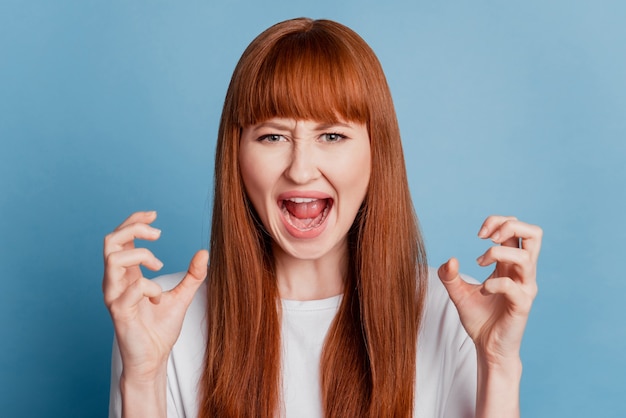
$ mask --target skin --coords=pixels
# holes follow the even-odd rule
[[[347,262],[347,234],[365,197],[370,175],[371,157],[368,131],[364,124],[348,122],[333,124],[276,118],[244,129],[241,137],[239,159],[243,181],[248,195],[266,229],[273,238],[277,277],[280,294],[284,299],[309,300],[320,299],[340,294],[343,290],[343,279]],[[279,198],[286,195],[295,197],[326,196],[334,200],[322,228],[322,232],[313,238],[302,238],[295,236],[286,225],[285,218],[279,205]]]
[[[340,128],[309,121],[280,120],[273,126],[256,126],[245,129],[242,137],[240,159],[245,186],[265,227],[274,239],[279,290],[282,298],[307,300],[323,298],[341,293],[346,262],[346,234],[367,189],[370,158],[369,139],[360,124],[343,124],[341,133],[348,138],[337,142],[326,134]],[[169,354],[180,332],[185,312],[207,273],[208,253],[203,249],[195,254],[181,283],[171,291],[163,292],[157,284],[143,278],[139,265],[157,272],[163,265],[148,249],[135,247],[134,240],[158,240],[161,231],[149,225],[156,219],[156,212],[136,212],[105,238],[104,247],[105,269],[103,283],[104,301],[112,317],[123,363],[121,386],[124,417],[143,416],[165,417],[166,413],[166,365]],[[520,346],[530,310],[537,292],[536,267],[543,233],[539,227],[522,222],[513,217],[491,216],[485,220],[478,234],[481,239],[491,239],[495,244],[477,259],[481,266],[494,266],[494,270],[481,285],[465,283],[459,275],[459,263],[454,257],[439,268],[439,275],[459,313],[461,322],[476,345],[478,361],[477,417],[519,417],[519,385],[521,377]],[[322,192],[334,198],[333,207],[326,220],[326,230],[312,239],[299,239],[290,234],[281,219],[276,200],[281,193],[293,190]],[[257,139],[268,134],[278,135],[273,142]]]
[[[207,272],[208,253],[205,249],[197,252],[191,260],[188,271],[183,280],[171,291],[163,292],[159,285],[143,277],[139,266],[142,265],[157,272],[163,265],[148,249],[135,247],[134,239],[154,241],[160,237],[160,230],[149,226],[156,218],[156,212],[136,212],[105,238],[104,247],[105,268],[103,282],[104,299],[113,321],[123,363],[123,370],[120,383],[123,400],[122,414],[126,417],[141,416],[166,417],[166,365],[169,354],[180,333],[184,316],[193,296],[204,280]]]
[[[520,355],[521,342],[532,304],[537,293],[536,273],[537,259],[540,251],[542,236],[542,228],[519,221],[515,217],[491,216],[485,220],[478,234],[481,239],[490,239],[497,245],[491,247],[476,260],[480,266],[495,265],[494,270],[482,284],[476,285],[464,282],[459,275],[459,263],[454,257],[439,268],[438,273],[459,313],[462,324],[476,345],[478,364],[477,417],[519,417],[519,387],[522,369]]]

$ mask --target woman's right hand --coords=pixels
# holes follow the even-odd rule
[[[105,303],[112,317],[123,366],[122,376],[125,381],[140,384],[153,382],[163,376],[169,354],[179,335],[185,314],[197,290],[205,279],[207,272],[208,254],[206,250],[198,251],[191,260],[188,271],[182,281],[172,290],[163,292],[159,285],[143,277],[140,265],[157,272],[163,265],[148,249],[135,247],[134,240],[139,239],[154,241],[160,237],[160,231],[150,225],[156,218],[156,212],[138,212],[133,214],[104,239],[104,267],[103,290]]]

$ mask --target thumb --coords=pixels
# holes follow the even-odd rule
[[[206,278],[207,274],[207,267],[209,255],[207,250],[199,250],[193,257],[189,265],[188,271],[183,279],[175,288],[171,290],[172,295],[183,300],[187,306],[190,304],[193,297]]]
[[[453,303],[458,306],[458,305],[466,294],[468,289],[468,284],[459,276],[459,264],[457,258],[452,258],[438,268],[438,275],[442,283],[446,289]]]

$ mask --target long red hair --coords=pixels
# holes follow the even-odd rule
[[[332,21],[301,18],[282,22],[264,31],[245,50],[232,76],[223,109],[216,152],[214,200],[208,282],[208,339],[200,390],[200,417],[276,417],[281,409],[280,352],[280,301],[276,283],[270,237],[265,233],[245,193],[238,164],[239,143],[242,128],[275,117],[335,122],[339,119],[367,123],[371,145],[371,176],[366,197],[349,233],[349,262],[342,303],[326,337],[320,364],[323,407],[326,417],[410,417],[413,409],[417,338],[427,281],[426,258],[409,191],[398,125],[389,89],[380,64],[370,47],[352,30]]]

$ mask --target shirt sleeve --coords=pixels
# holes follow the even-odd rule
[[[121,408],[122,404],[121,399],[120,384],[119,386],[122,369],[122,363],[118,345],[116,339],[114,338],[112,351],[111,366],[110,396],[109,399],[109,418],[121,418]]]
[[[446,404],[444,414],[445,418],[475,418],[477,382],[477,364],[475,346],[471,339],[468,335],[459,348],[459,353],[457,364],[449,394]]]
[[[457,311],[434,268],[430,268],[428,287],[420,333],[418,340],[418,353],[416,387],[415,416],[421,418],[475,418],[477,376],[477,363],[475,345],[462,325]]]

